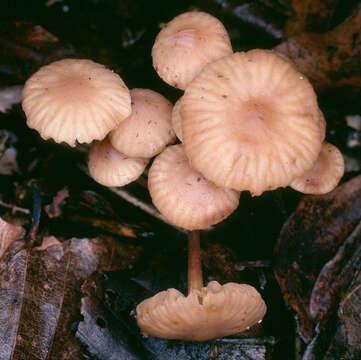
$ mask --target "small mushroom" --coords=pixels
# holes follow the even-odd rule
[[[184,151],[183,145],[180,144],[167,147],[161,154],[156,157],[148,173],[148,187],[153,203],[163,215],[172,223],[187,230],[204,229],[223,220],[231,214],[238,207],[240,194],[233,190],[220,188],[204,178],[201,174],[191,168]]]
[[[137,306],[137,322],[143,333],[167,339],[178,339],[192,341],[204,341],[215,338],[234,334],[242,331],[262,320],[266,312],[266,306],[261,296],[255,288],[246,284],[228,283],[222,286],[216,281],[211,281],[207,286],[203,287],[200,253],[199,231],[191,231],[188,237],[189,250],[188,263],[188,296],[184,296],[181,292],[173,288],[161,292],[150,298],[145,300]]]
[[[63,59],[42,67],[26,81],[22,94],[23,98],[22,106],[27,118],[27,125],[37,130],[44,139],[52,138],[58,143],[65,142],[74,147],[76,142],[89,143],[94,140],[101,140],[124,119],[131,113],[131,103],[129,91],[119,75],[101,65],[90,60],[82,59]]]
[[[344,160],[342,154],[337,147],[324,141],[320,154],[313,167],[301,176],[293,180],[290,185],[292,188],[303,193],[310,194],[324,194],[333,190],[338,184],[344,173]]]
[[[149,161],[149,159],[139,158],[132,158],[121,153],[113,148],[108,138],[107,138],[102,141],[93,143],[89,153],[88,166],[89,172],[92,178],[99,183],[105,186],[123,186],[128,184],[137,179],[141,175]]]
[[[167,83],[180,89],[184,90],[190,82],[202,69],[206,64],[227,55],[232,54],[232,48],[227,31],[224,26],[218,19],[207,13],[198,11],[192,11],[179,15],[165,25],[159,33],[155,41],[152,51],[153,65],[159,76]]]
[[[130,91],[132,103],[132,111],[131,115],[121,122],[117,128],[110,133],[110,140],[114,148],[123,153],[133,157],[140,157],[149,158],[161,152],[167,144],[175,141],[175,135],[171,125],[171,117],[173,105],[162,95],[154,91],[147,89],[136,89]]]
[[[323,117],[317,103],[317,97],[311,85],[304,75],[297,71],[290,61],[270,50],[252,50],[248,52],[235,53],[207,65],[197,77],[189,84],[182,98],[181,112],[183,141],[191,166],[217,185],[241,191],[248,190],[254,195],[259,195],[265,191],[287,186],[295,179],[311,168],[318,157],[324,137],[325,125]]]

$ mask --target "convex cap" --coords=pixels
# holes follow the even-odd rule
[[[136,89],[130,90],[132,105],[132,111],[131,115],[121,122],[117,128],[110,133],[110,140],[114,148],[123,153],[133,157],[140,157],[149,158],[161,152],[167,144],[175,141],[175,135],[171,123],[171,117],[173,105],[162,95],[154,91],[147,89]]]
[[[344,160],[342,154],[337,147],[324,141],[320,154],[312,168],[304,173],[303,175],[293,180],[290,185],[294,189],[303,193],[310,194],[324,194],[333,190],[338,184],[344,173]]]
[[[89,172],[92,178],[99,183],[105,186],[123,186],[128,184],[137,179],[141,175],[149,161],[149,159],[139,158],[133,158],[119,152],[111,146],[109,139],[107,138],[102,141],[93,143],[89,153],[88,166]]]
[[[63,59],[42,67],[26,81],[23,91],[23,99],[22,106],[27,118],[28,126],[37,130],[44,139],[52,138],[58,143],[65,142],[74,147],[76,142],[83,143],[89,143],[94,140],[101,140],[125,118],[131,113],[131,103],[129,91],[119,75],[101,65],[90,60],[82,59]]]
[[[184,90],[189,83],[202,69],[206,64],[227,55],[232,54],[232,48],[228,34],[224,26],[218,19],[207,13],[196,11],[184,13],[176,17],[165,25],[156,38],[152,51],[153,65],[159,76],[167,83],[180,89]]]
[[[311,85],[304,75],[297,71],[291,62],[271,51],[265,50],[252,50],[248,52],[235,53],[207,65],[199,75],[188,86],[182,98],[181,109],[183,141],[191,166],[217,185],[241,191],[248,190],[254,195],[258,195],[267,190],[288,186],[292,180],[301,175],[312,167],[320,152],[325,130],[324,119],[317,103],[316,95]]]
[[[217,281],[213,281],[200,290],[194,290],[186,297],[180,292],[173,288],[161,292],[150,298],[145,300],[137,306],[137,323],[144,333],[163,338],[172,339],[179,339],[191,341],[204,341],[241,332],[260,321],[266,313],[266,305],[257,290],[251,286],[246,284],[228,283],[222,286]]]
[[[204,229],[223,220],[231,214],[238,207],[240,194],[233,190],[220,188],[204,178],[201,174],[191,168],[184,151],[183,145],[174,145],[168,147],[159,155],[155,159],[148,173],[148,187],[153,203],[157,208],[169,221],[178,226],[189,230],[200,229]]]

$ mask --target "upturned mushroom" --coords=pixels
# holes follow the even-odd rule
[[[37,130],[44,139],[52,138],[58,143],[65,142],[72,146],[77,142],[82,143],[89,143],[95,140],[101,140],[113,129],[131,113],[131,101],[129,91],[119,75],[101,65],[90,60],[82,59],[63,59],[42,67],[26,81],[22,94],[23,98],[22,106],[27,118],[27,125]]]
[[[168,339],[178,339],[192,341],[202,341],[238,333],[261,321],[266,312],[266,306],[261,296],[255,288],[246,284],[228,283],[222,286],[216,281],[211,281],[205,288],[203,285],[200,254],[199,231],[191,231],[188,237],[189,250],[188,261],[188,295],[184,296],[181,292],[173,288],[161,292],[150,298],[145,300],[137,306],[137,321],[142,333]]]
[[[221,221],[233,212],[238,205],[239,193],[233,190],[219,188],[207,180],[200,174],[190,167],[184,152],[183,145],[175,145],[169,147],[155,159],[149,171],[148,186],[154,204],[166,218],[176,225],[191,231],[188,236],[188,296],[185,296],[176,289],[170,289],[161,292],[150,298],[145,300],[137,306],[137,322],[143,333],[169,339],[178,339],[196,341],[203,341],[214,338],[234,334],[244,330],[262,319],[266,311],[266,306],[257,290],[249,285],[243,284],[229,283],[222,286],[214,280],[204,287],[202,278],[199,234],[198,229],[203,229]]]
[[[320,153],[325,134],[325,126],[324,119],[317,103],[317,97],[309,81],[294,67],[290,61],[272,51],[266,50],[253,50],[246,52],[235,53],[207,65],[186,89],[182,99],[181,112],[183,141],[191,166],[217,185],[241,191],[248,190],[254,195],[260,195],[265,191],[287,186],[296,178],[312,167]]]
[[[207,64],[232,53],[232,48],[228,34],[224,26],[218,19],[207,13],[198,11],[191,11],[179,15],[163,26],[156,39],[152,51],[153,65],[159,76],[167,83],[180,89],[184,90],[190,82],[202,69]]]

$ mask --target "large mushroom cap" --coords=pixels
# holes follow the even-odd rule
[[[203,70],[190,84],[183,95],[181,109],[183,141],[191,166],[218,185],[238,190],[248,190],[254,195],[283,186],[288,186],[292,180],[312,167],[320,151],[324,134],[324,120],[318,107],[316,95],[309,81],[287,60],[271,51],[263,50],[253,50],[246,53],[236,53],[207,65]]]
[[[119,151],[133,157],[142,157],[149,158],[161,152],[167,144],[175,140],[175,135],[171,123],[171,117],[173,105],[162,95],[154,91],[147,89],[136,89],[130,91],[132,102],[132,111],[131,115],[121,122],[117,128],[110,133],[110,140],[113,146]]]
[[[201,70],[206,64],[224,56],[232,54],[232,48],[228,34],[224,26],[218,19],[207,13],[196,11],[184,13],[176,17],[164,26],[156,38],[152,51],[153,65],[160,77],[169,84],[180,89],[184,90],[188,84]]]
[[[169,221],[178,226],[189,230],[200,229],[204,229],[223,220],[231,214],[237,207],[239,203],[239,192],[233,190],[220,188],[204,178],[201,174],[191,168],[184,151],[183,145],[174,145],[167,148],[155,159],[148,173],[148,187],[153,203],[158,209]]]
[[[76,141],[83,143],[89,143],[94,140],[101,140],[125,118],[131,113],[131,103],[129,91],[119,75],[106,68],[102,65],[86,59],[64,59],[52,63],[41,68],[27,80],[23,92],[23,100],[22,105],[27,118],[28,126],[37,130],[44,139],[52,138],[57,142],[65,142],[74,147]]]
[[[111,144],[108,138],[107,138],[102,141],[93,143],[89,153],[88,168],[92,178],[99,183],[105,186],[123,186],[128,184],[137,179],[141,175],[149,161],[149,159],[139,158],[133,158],[119,152],[111,146]]]
[[[251,286],[244,284],[228,283],[222,286],[217,281],[213,281],[200,290],[194,290],[186,297],[176,289],[170,289],[163,291],[137,305],[137,323],[144,333],[167,339],[179,339],[193,341],[205,341],[210,339],[234,334],[242,331],[253,325],[262,319],[266,312],[266,305],[257,290]]]
[[[333,190],[337,185],[344,173],[344,160],[342,154],[337,147],[324,141],[320,154],[313,167],[297,178],[292,181],[290,185],[292,188],[303,193],[310,194],[324,194]]]

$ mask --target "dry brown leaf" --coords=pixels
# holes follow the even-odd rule
[[[15,241],[21,237],[21,236],[24,232],[24,228],[21,226],[17,225],[13,225],[5,221],[1,218],[0,219],[0,260],[9,246]]]

